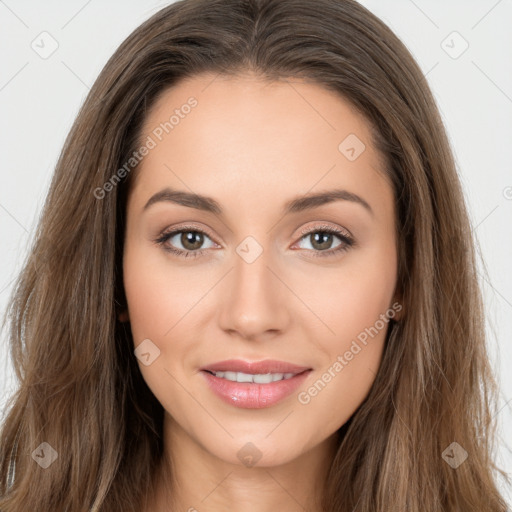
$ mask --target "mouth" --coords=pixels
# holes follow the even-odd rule
[[[242,373],[251,375],[274,374],[281,374],[286,375],[291,374],[295,375],[311,368],[306,366],[301,366],[291,363],[283,361],[275,360],[249,361],[241,360],[224,360],[202,367],[201,370],[212,372],[237,373]]]
[[[204,376],[211,391],[224,402],[239,408],[257,409],[272,406],[289,396],[302,384],[312,370],[308,367],[300,366],[282,361],[270,361],[250,362],[239,360],[231,360],[220,362],[201,368],[201,372]]]
[[[255,374],[244,373],[242,372],[222,371],[212,372],[205,370],[209,373],[219,378],[225,379],[233,382],[265,384],[282,380],[287,380],[295,376],[297,374],[291,373],[277,373]]]

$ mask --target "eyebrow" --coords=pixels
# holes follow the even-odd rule
[[[323,205],[342,200],[351,202],[362,205],[373,217],[374,213],[369,203],[359,196],[353,193],[343,189],[332,189],[294,198],[286,202],[283,209],[283,215],[290,213],[295,213],[304,211],[319,207]],[[180,191],[167,187],[151,196],[143,208],[143,211],[147,210],[151,205],[161,202],[168,202],[220,215],[224,212],[218,202],[210,197],[184,191]]]

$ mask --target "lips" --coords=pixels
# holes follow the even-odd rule
[[[239,372],[249,374],[284,373],[291,373],[295,375],[312,368],[301,366],[282,361],[272,360],[267,360],[255,362],[249,362],[241,360],[226,360],[224,361],[220,361],[204,367],[200,369],[203,370],[213,372]]]
[[[210,388],[221,400],[235,407],[257,409],[272,406],[292,394],[304,381],[313,369],[281,361],[270,360],[255,362],[249,362],[241,360],[225,360],[201,368],[201,372]]]

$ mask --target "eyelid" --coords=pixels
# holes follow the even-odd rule
[[[324,229],[329,231],[338,233],[343,235],[347,238],[353,240],[354,238],[352,234],[345,228],[343,228],[325,223],[323,220],[323,223],[319,225],[317,224],[307,226],[309,227],[304,227],[299,231],[302,236],[310,234],[310,233],[320,231]]]
[[[194,231],[203,233],[207,235],[214,242],[218,245],[221,245],[215,241],[215,237],[209,229],[205,227],[191,224],[182,224],[184,225],[179,225],[164,229],[159,236],[159,237],[167,236],[172,234],[176,234],[177,232],[186,231]]]

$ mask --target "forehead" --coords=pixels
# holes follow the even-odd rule
[[[357,133],[360,138],[369,139],[369,125],[350,103],[339,94],[316,83],[297,78],[285,78],[278,80],[263,79],[250,73],[234,76],[214,75],[206,73],[197,76],[185,78],[173,86],[162,91],[146,115],[143,132],[151,132],[162,123],[168,122],[175,112],[172,129],[173,135],[179,135],[179,131],[187,133],[187,126],[192,122],[182,123],[185,118],[193,115],[194,131],[198,136],[214,127],[218,130],[211,132],[210,137],[221,136],[219,129],[228,128],[234,124],[236,128],[258,132],[279,132],[282,136],[285,128],[290,136],[306,135],[312,137],[317,133],[317,138],[328,132],[337,132],[339,137],[348,126]],[[187,107],[192,101],[196,104],[192,109]],[[180,123],[180,130],[175,130]]]
[[[153,140],[153,147],[139,164],[137,180],[146,191],[154,193],[157,186],[171,184],[217,197],[230,191],[249,200],[260,193],[267,196],[288,190],[303,194],[315,188],[344,185],[361,190],[366,188],[385,185],[381,155],[374,148],[369,123],[340,95],[317,84],[294,78],[277,81],[263,80],[250,74],[231,77],[206,74],[185,79],[163,92],[145,116],[140,141]]]

